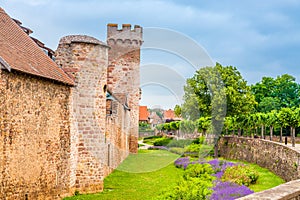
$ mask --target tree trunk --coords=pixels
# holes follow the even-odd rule
[[[272,141],[273,133],[273,126],[270,126],[270,141]]]
[[[292,127],[292,147],[295,147],[295,129],[296,128]]]
[[[264,137],[264,125],[262,125],[261,130],[261,139],[265,138]]]
[[[214,150],[214,158],[218,158],[218,139],[215,139]]]
[[[238,134],[239,138],[241,135],[241,130],[242,129],[238,128]]]
[[[258,131],[258,127],[256,125],[255,130],[255,132],[253,136],[253,137],[257,135]]]
[[[283,142],[282,137],[282,126],[280,129],[280,143],[282,143]]]

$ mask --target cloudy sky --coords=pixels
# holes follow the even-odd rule
[[[142,52],[141,85],[143,92],[141,104],[151,106],[157,105],[166,109],[173,108],[175,104],[180,104],[182,92],[177,89],[182,87],[185,79],[193,75],[195,69],[211,63],[219,62],[223,65],[232,65],[237,67],[249,84],[257,83],[264,76],[274,77],[286,73],[293,75],[299,83],[300,79],[298,61],[300,57],[300,1],[296,0],[236,0],[218,1],[196,0],[192,1],[168,0],[139,1],[135,0],[113,0],[107,1],[93,0],[1,0],[1,7],[12,17],[21,20],[24,26],[31,28],[34,32],[33,36],[39,39],[52,49],[56,49],[59,39],[65,35],[76,34],[83,34],[92,36],[104,41],[106,37],[106,23],[126,23],[142,25],[145,31],[145,45],[153,47],[149,49],[143,47]],[[166,34],[166,37],[157,36],[152,39],[149,35],[153,30],[162,35]],[[159,43],[166,39],[170,41],[167,48],[161,48]],[[194,56],[198,56],[203,62],[194,61]],[[154,40],[159,41],[158,45]],[[179,51],[183,49],[187,52]],[[186,54],[194,55],[190,57]]]

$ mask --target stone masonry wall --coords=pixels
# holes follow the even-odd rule
[[[45,79],[24,74],[14,71],[8,72],[4,70],[0,70],[0,172],[0,199],[8,200],[13,199],[34,199],[38,200],[55,199],[60,199],[60,194],[68,193],[69,183],[69,168],[70,134],[69,111],[70,87]]]
[[[113,101],[112,104],[112,114],[106,116],[106,141],[108,150],[107,159],[107,166],[109,166],[110,170],[117,168],[120,163],[128,156],[129,152],[129,131],[130,119],[129,121],[130,114],[128,110],[123,108],[125,107],[118,101]]]
[[[106,163],[107,153],[107,146],[105,137],[106,127],[106,92],[108,55],[108,47],[97,39],[87,36],[74,35],[76,36],[67,36],[61,39],[56,54],[56,61],[68,74],[74,78],[76,84],[72,91],[71,126],[71,155],[70,185],[73,189],[83,193],[92,193],[102,191],[103,187],[103,180],[109,169]]]
[[[288,147],[283,144],[275,143],[275,142],[257,139],[252,138],[232,137],[222,137],[219,142],[219,148],[220,156],[230,159],[234,159],[243,160],[248,162],[255,163],[270,170],[285,180],[288,181],[300,179],[300,167],[299,169],[300,161],[300,153],[295,150]]]
[[[122,29],[118,30],[118,24],[108,24],[107,29],[107,43],[110,48],[108,56],[109,60],[107,79],[108,83],[108,88],[114,93],[123,93],[127,94],[127,99],[128,105],[130,109],[130,117],[131,121],[130,126],[130,145],[130,152],[135,153],[137,152],[138,144],[137,142],[138,138],[138,127],[139,111],[140,89],[140,47],[142,44],[142,28],[136,25],[132,31],[130,24],[123,24]]]
[[[299,200],[300,198],[300,180],[295,180],[287,183],[282,184],[273,188],[259,192],[254,193],[243,197],[239,198],[239,200]]]

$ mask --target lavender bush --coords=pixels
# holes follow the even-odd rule
[[[214,188],[213,186],[213,191],[214,191],[210,198],[210,200],[233,200],[237,198],[241,197],[254,193],[254,192],[247,187],[243,185],[239,185],[231,182],[226,182],[216,181]]]
[[[168,150],[168,148],[164,146],[151,146],[147,149],[152,150]]]
[[[186,169],[187,167],[190,163],[190,158],[188,157],[181,157],[183,158],[178,158],[174,163],[176,167]]]
[[[213,192],[210,197],[211,200],[229,200],[238,198],[252,193],[254,192],[247,187],[243,185],[239,185],[231,182],[226,181],[224,182],[221,181],[223,175],[226,169],[235,166],[239,166],[244,165],[239,163],[234,163],[217,159],[214,159],[207,162],[208,161],[201,161],[199,160],[191,162],[189,157],[181,157],[183,158],[178,158],[174,163],[176,167],[182,168],[186,170],[188,166],[193,165],[206,164],[210,164],[213,170],[212,174],[211,175],[217,178],[216,182],[215,180],[214,183],[214,187],[210,188],[214,191]]]

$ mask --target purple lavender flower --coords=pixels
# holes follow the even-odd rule
[[[152,150],[168,150],[168,148],[164,146],[151,146],[147,149]]]
[[[181,157],[183,158],[178,158],[174,163],[176,167],[186,169],[187,167],[190,163],[190,158],[188,157]]]
[[[214,191],[210,198],[212,200],[233,200],[237,198],[241,197],[254,193],[254,192],[247,187],[243,185],[241,186],[231,182],[225,182],[217,181],[215,186],[213,188]]]
[[[215,176],[217,179],[221,179],[222,175],[223,177],[224,171],[220,171],[214,174],[211,175]]]

